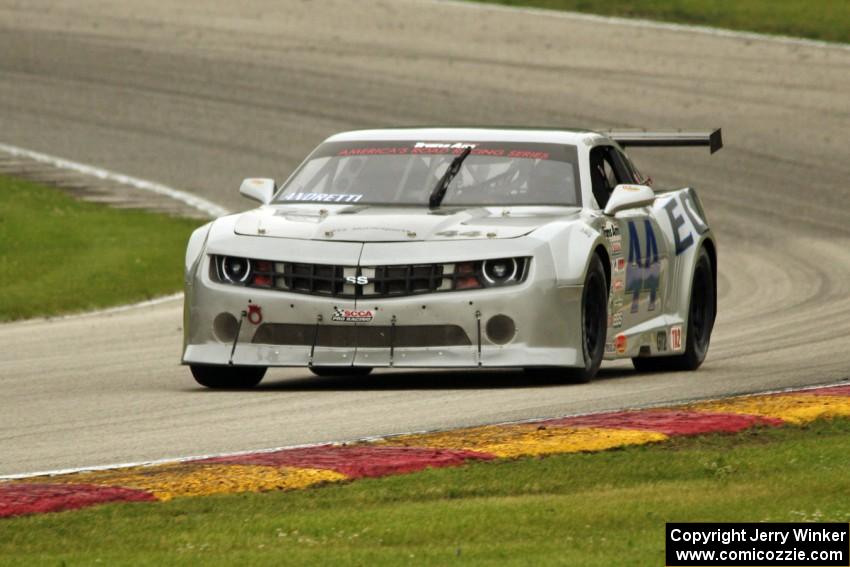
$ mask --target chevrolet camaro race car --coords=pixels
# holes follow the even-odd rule
[[[631,358],[637,370],[697,369],[706,357],[716,312],[717,248],[697,193],[691,188],[655,192],[622,149],[631,146],[708,146],[712,153],[722,147],[720,132],[601,132],[577,130],[412,128],[340,132],[321,143],[281,186],[268,178],[246,178],[239,192],[263,204],[255,210],[222,217],[196,230],[189,239],[185,266],[184,361],[199,384],[214,388],[244,388],[258,384],[269,366],[308,367],[317,375],[366,375],[375,367],[519,368],[569,381],[591,380],[604,360]]]

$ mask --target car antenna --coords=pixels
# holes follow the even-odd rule
[[[470,154],[473,148],[472,146],[467,146],[464,150],[452,160],[445,172],[436,185],[429,198],[429,209],[435,209],[439,207],[447,191],[448,187],[453,179],[458,173],[463,162]]]

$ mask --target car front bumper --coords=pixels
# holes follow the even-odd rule
[[[532,258],[529,274],[523,283],[510,286],[357,300],[245,287],[219,283],[210,278],[209,256],[205,254],[187,281],[184,310],[184,364],[282,366],[444,367],[448,368],[566,366],[581,366],[583,362],[581,344],[581,285],[558,286],[551,258],[547,251]],[[487,325],[495,315],[505,315],[513,321],[515,330],[509,340],[492,340]],[[337,309],[371,310],[372,321],[355,323],[333,322],[333,315]],[[215,318],[226,312],[242,322],[233,339],[215,330]],[[262,313],[262,321],[244,316],[250,305]]]

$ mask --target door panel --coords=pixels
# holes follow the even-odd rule
[[[669,253],[666,242],[655,219],[643,210],[622,213],[610,223],[612,231],[619,233],[614,238],[619,240],[617,247],[612,241],[612,278],[610,310],[610,326],[615,334],[640,324],[660,315],[663,311],[665,296],[665,283],[668,271]]]

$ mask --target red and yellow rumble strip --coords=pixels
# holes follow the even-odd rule
[[[328,445],[152,465],[27,478],[0,483],[0,517],[75,509],[108,502],[163,501],[178,497],[228,493],[299,489],[327,483],[413,472],[427,468],[458,466],[470,461],[578,452],[592,452],[633,445],[661,442],[671,437],[715,433],[731,433],[757,426],[800,425],[817,419],[850,416],[850,385],[785,393],[740,397],[663,409],[635,410],[537,421],[525,423],[474,427],[442,432],[403,435],[374,441],[343,445]]]

